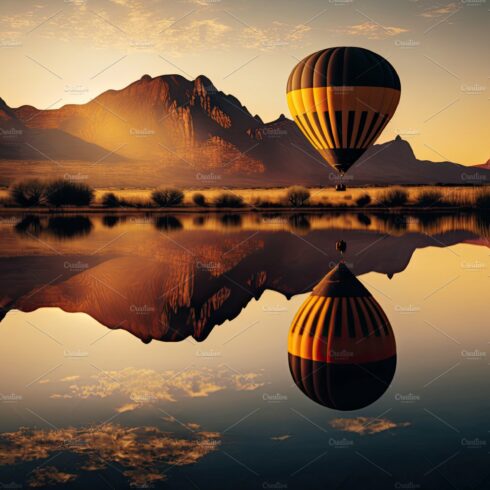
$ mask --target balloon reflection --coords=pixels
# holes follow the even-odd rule
[[[389,321],[381,307],[369,292],[342,261],[323,278],[297,312],[290,329],[288,341],[288,355],[290,371],[296,385],[312,400],[327,407],[339,410],[355,410],[368,406],[382,396],[392,381],[396,367],[396,345],[393,331]]]

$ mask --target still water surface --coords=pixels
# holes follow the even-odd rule
[[[0,481],[3,486],[66,486],[76,488],[366,488],[381,489],[488,488],[489,372],[488,348],[489,234],[487,222],[473,216],[415,217],[359,215],[236,215],[120,216],[3,216],[0,221],[0,288],[1,322]],[[334,243],[341,238],[347,242],[346,264],[376,299],[390,320],[396,342],[397,362],[393,380],[379,398],[365,408],[349,411],[334,410],[315,403],[297,388],[288,367],[288,331],[294,316],[315,284],[340,261]]]

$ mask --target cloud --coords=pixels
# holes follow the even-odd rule
[[[12,33],[18,34],[25,33],[39,25],[55,12],[48,12],[49,9],[42,5],[35,5],[31,8],[26,8],[27,3],[21,7],[21,3],[17,3],[16,8],[16,13],[0,15],[0,25],[3,26],[2,31],[4,31],[8,28],[15,32]]]
[[[78,475],[58,471],[56,467],[50,466],[38,468],[32,471],[32,475],[29,481],[29,487],[41,487],[45,488],[51,486],[62,484],[66,484],[75,480]]]
[[[14,38],[22,35],[38,26],[32,35],[58,42],[71,43],[75,40],[81,40],[95,48],[116,47],[120,49],[164,53],[165,57],[178,57],[191,51],[195,53],[217,49],[245,48],[266,51],[280,47],[295,47],[312,28],[304,24],[292,24],[275,21],[265,28],[242,25],[230,16],[225,15],[211,8],[179,9],[173,11],[165,10],[165,15],[159,16],[154,13],[161,10],[157,0],[142,1],[138,0],[111,0],[104,9],[87,8],[86,3],[81,0],[80,5],[74,4],[72,9],[65,9],[51,18],[53,11],[32,9],[10,15],[0,16],[0,26],[3,38]],[[194,0],[194,4],[211,6],[215,0]]]
[[[116,5],[130,7],[137,5],[139,5],[139,3],[138,1],[130,0],[110,0],[110,2]]]
[[[207,50],[211,47],[224,47],[227,43],[225,37],[232,29],[229,25],[213,17],[208,17],[210,13],[194,11],[173,13],[167,11],[165,16],[155,15],[160,2],[156,0],[149,0],[145,2],[138,0],[113,0],[104,8],[87,8],[86,2],[82,0],[78,3],[74,0],[70,3],[73,8],[67,8],[55,13],[47,8],[43,9],[34,8],[18,11],[13,14],[0,16],[0,25],[1,39],[10,39],[26,35],[35,36],[58,42],[71,43],[75,40],[81,40],[95,48],[112,47],[123,49],[134,49],[140,51],[163,51],[170,56],[178,56],[187,52],[191,48],[194,52]]]
[[[384,39],[395,36],[408,31],[408,29],[401,27],[390,26],[390,27],[381,25],[371,21],[367,21],[360,24],[351,25],[344,28],[336,29],[336,32],[343,34],[354,36],[363,36],[369,39],[378,40]]]
[[[196,369],[189,369],[181,372],[170,370],[161,372],[150,369],[138,369],[130,367],[118,370],[97,373],[91,376],[89,382],[80,382],[71,384],[68,388],[69,393],[53,393],[50,398],[105,398],[118,393],[129,397],[129,402],[118,409],[133,410],[144,404],[160,401],[175,402],[183,397],[198,398],[207,397],[214,393],[228,389],[239,391],[252,391],[266,385],[260,373],[234,373],[224,366],[220,366],[214,369],[207,367]]]
[[[219,439],[221,435],[221,434],[217,432],[201,431],[196,434],[206,439]]]
[[[261,379],[260,375],[256,373],[245,373],[241,374],[236,374],[231,377],[231,381],[232,385],[236,391],[253,391],[261,387],[265,384]]]
[[[195,463],[208,454],[216,450],[219,445],[219,434],[202,432],[197,434],[190,434],[190,438],[176,437],[153,426],[129,427],[108,423],[97,427],[61,428],[54,430],[42,430],[23,427],[14,432],[0,434],[0,459],[4,465],[22,465],[26,462],[45,459],[62,452],[78,455],[83,461],[76,460],[77,470],[97,471],[106,469],[114,464],[123,468],[124,474],[130,481],[131,486],[138,486],[165,479],[165,471],[162,466],[182,466]],[[58,483],[72,482],[77,475],[71,473],[58,471],[56,467],[47,467],[35,472],[29,483],[33,486],[48,486]]]
[[[220,0],[188,0],[189,2],[189,3],[201,6],[209,6],[214,4],[218,4],[222,1]]]
[[[138,403],[127,403],[118,408],[117,407],[115,411],[118,413],[123,413],[127,412],[132,411],[140,407],[140,404]]]
[[[458,11],[461,7],[457,2],[453,2],[448,4],[440,6],[432,7],[425,10],[420,14],[422,17],[431,18],[437,18],[443,16],[448,16]]]
[[[63,378],[60,379],[61,382],[66,382],[75,381],[81,378],[80,377],[79,375],[70,375],[72,376],[67,376]]]
[[[351,432],[361,435],[370,435],[398,428],[410,426],[410,422],[403,422],[397,423],[385,418],[374,418],[364,417],[351,418],[341,418],[333,419],[330,423],[331,427],[340,431]]]
[[[305,36],[311,29],[311,27],[303,24],[294,25],[275,21],[265,29],[250,26],[243,29],[240,36],[240,45],[252,49],[257,49],[266,51],[282,47],[293,47],[303,40]]]
[[[285,435],[275,436],[274,436],[270,438],[271,440],[278,441],[283,441],[288,439],[292,436],[288,434]]]

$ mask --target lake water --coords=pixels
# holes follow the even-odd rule
[[[0,482],[3,487],[141,488],[382,489],[489,489],[489,315],[489,222],[483,217],[459,215],[399,216],[352,214],[240,214],[222,215],[5,215],[0,218],[0,305],[3,319],[0,324]],[[341,259],[334,245],[340,238],[348,244],[343,261],[371,293],[390,320],[396,344],[396,369],[375,400],[367,400],[369,388],[339,374],[333,380],[363,409],[338,410],[316,403],[297,387],[288,366],[288,332],[294,316],[315,286]]]

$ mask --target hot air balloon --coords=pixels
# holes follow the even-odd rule
[[[385,392],[392,380],[396,369],[396,347],[394,334],[389,321],[379,304],[342,261],[323,278],[303,304],[297,313],[290,328],[288,342],[288,354],[290,371],[296,385],[312,400],[327,407],[339,410],[356,410],[369,405],[378,399]]]
[[[301,131],[329,165],[336,169],[342,176],[377,139],[393,115],[398,104],[401,90],[399,77],[391,64],[381,56],[364,48],[354,47],[333,47],[316,52],[301,60],[293,69],[287,82],[287,99],[290,112]]]

